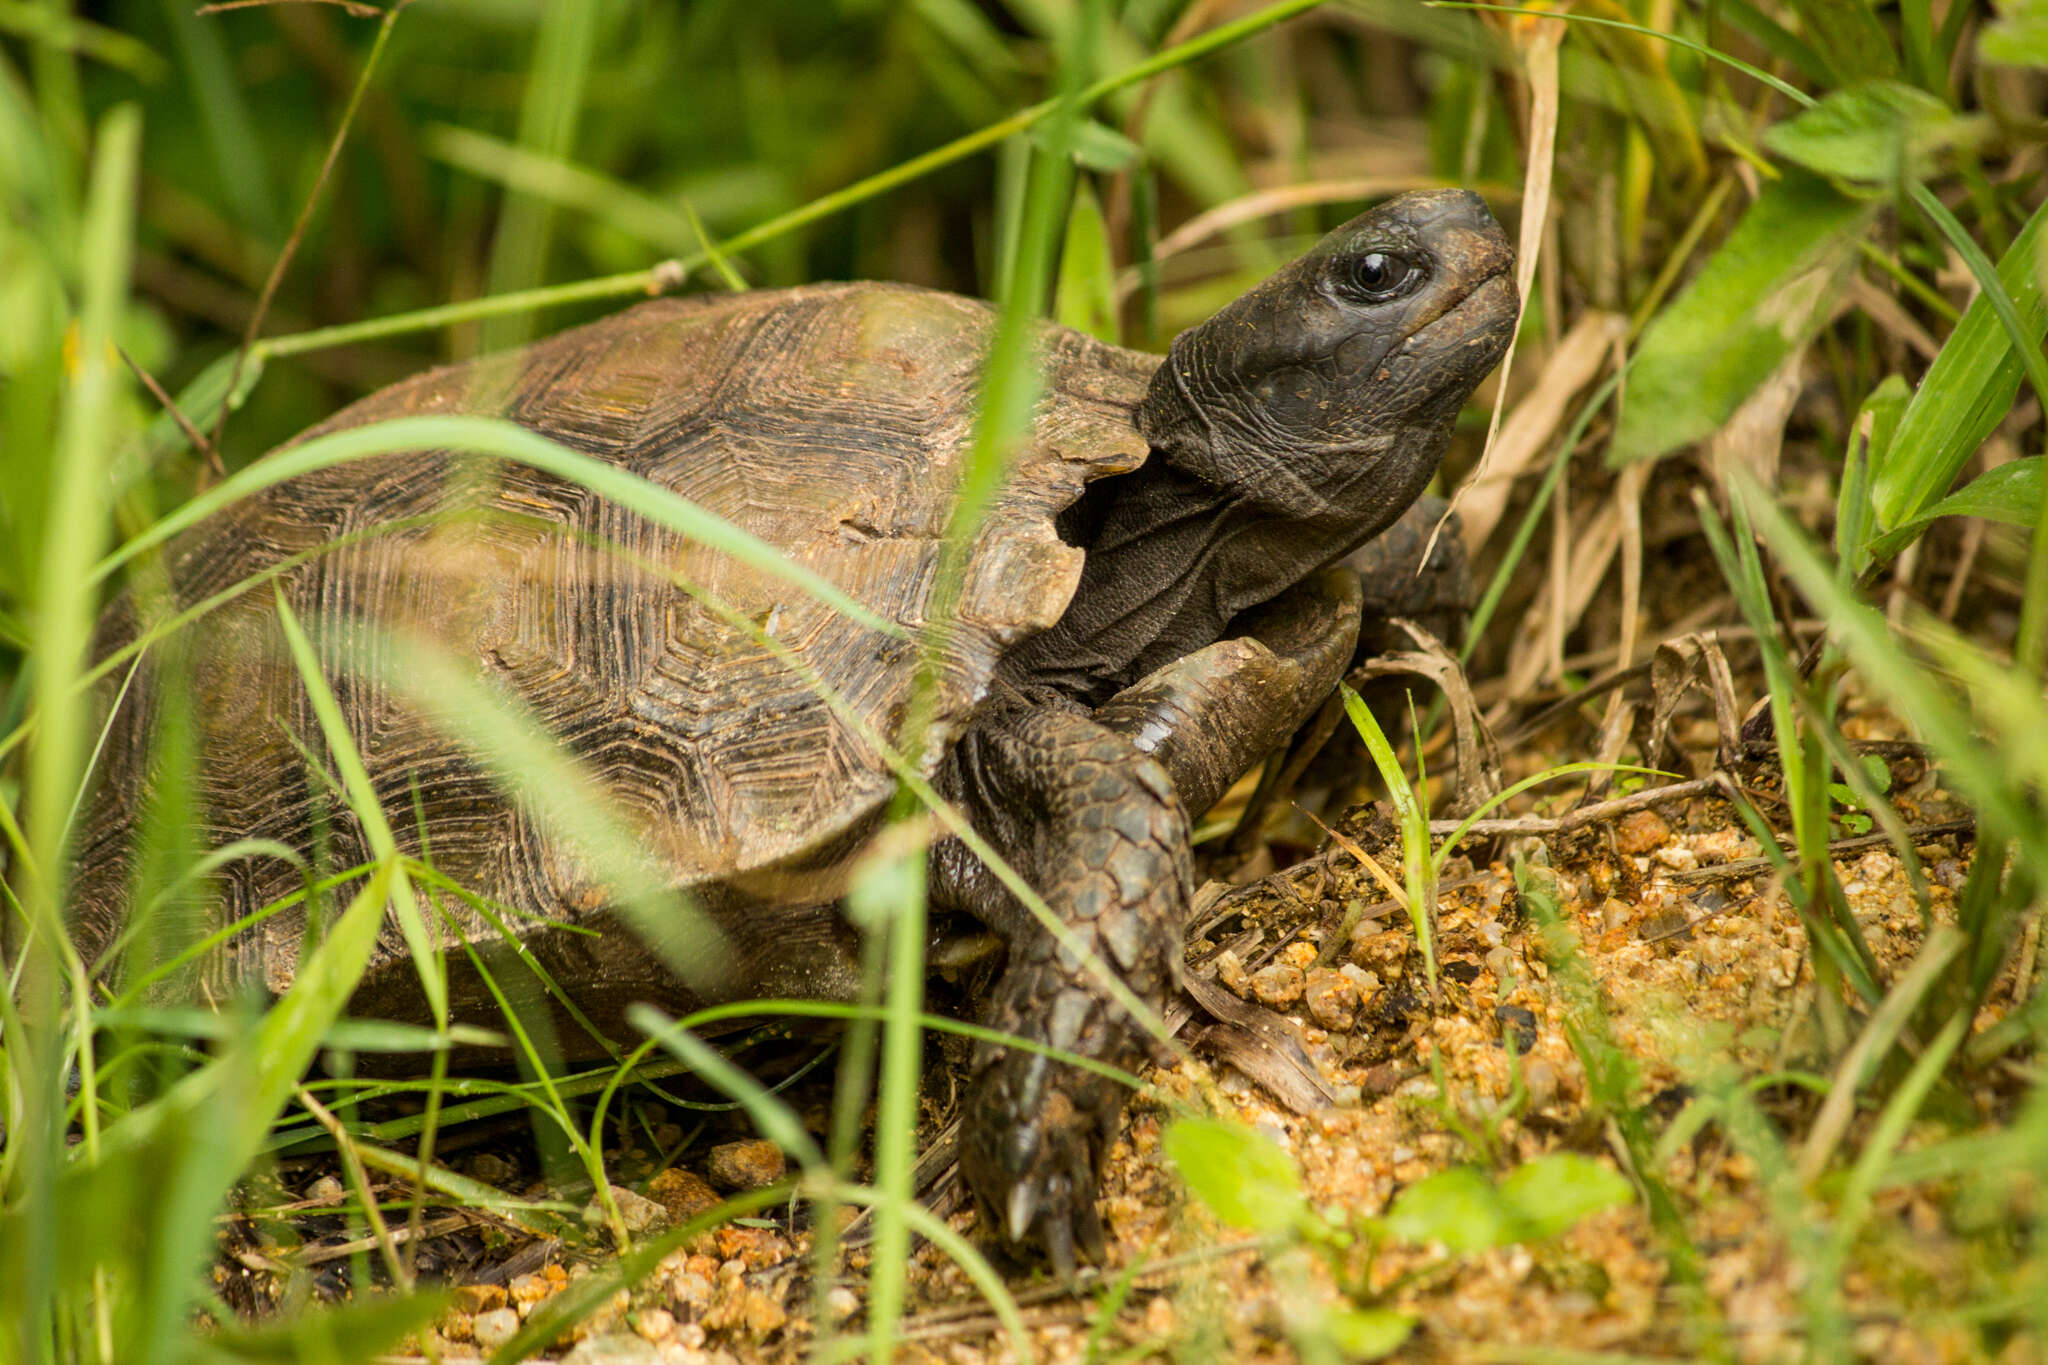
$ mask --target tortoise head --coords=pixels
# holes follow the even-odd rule
[[[1279,517],[1334,520],[1362,539],[1392,520],[1427,483],[1443,453],[1456,412],[1505,351],[1518,313],[1510,243],[1477,195],[1461,190],[1408,193],[1356,217],[1206,322],[1179,335],[1153,379],[1136,421],[1160,459]]]

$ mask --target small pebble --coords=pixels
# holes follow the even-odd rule
[[[634,1329],[641,1337],[650,1342],[658,1343],[673,1335],[676,1329],[676,1320],[670,1312],[661,1308],[650,1308],[634,1316]]]
[[[1470,959],[1462,958],[1451,958],[1444,961],[1441,965],[1440,970],[1443,976],[1458,983],[1469,985],[1477,979],[1481,972],[1481,964]]]
[[[852,1289],[844,1285],[838,1285],[827,1291],[825,1303],[828,1311],[834,1323],[842,1323],[859,1311],[861,1307],[860,1298]]]
[[[680,1224],[721,1202],[720,1197],[707,1181],[692,1171],[672,1167],[657,1174],[646,1185],[646,1195],[662,1205],[673,1223]]]
[[[1614,828],[1615,846],[1618,852],[1629,855],[1644,855],[1670,840],[1671,830],[1666,821],[1652,809],[1643,809],[1630,813],[1617,821]]]
[[[1669,844],[1657,849],[1653,856],[1655,862],[1668,870],[1684,872],[1694,870],[1699,865],[1698,854],[1690,848],[1680,844]]]
[[[1397,930],[1382,930],[1366,921],[1354,933],[1349,945],[1349,956],[1358,966],[1372,971],[1384,981],[1390,982],[1402,978],[1413,941],[1407,933]]]
[[[662,1365],[662,1356],[657,1347],[637,1336],[620,1333],[611,1333],[586,1338],[560,1359],[562,1365]]]
[[[712,1185],[729,1190],[744,1190],[764,1187],[782,1178],[786,1170],[786,1161],[783,1153],[775,1144],[764,1139],[754,1139],[718,1145],[711,1149],[707,1156],[706,1169]]]
[[[1301,999],[1305,986],[1304,975],[1298,967],[1282,963],[1274,963],[1253,974],[1250,987],[1260,1002],[1272,1008],[1279,1009],[1289,1007]]]
[[[507,1295],[505,1286],[494,1284],[472,1284],[460,1285],[455,1292],[455,1302],[458,1309],[466,1313],[475,1314],[501,1307],[506,1303]]]
[[[714,1286],[711,1280],[703,1274],[687,1270],[671,1276],[669,1290],[672,1299],[679,1308],[693,1315],[709,1306],[714,1296]]]
[[[528,1273],[511,1279],[508,1289],[512,1302],[522,1314],[530,1312],[533,1306],[556,1291],[565,1282],[546,1275]]]
[[[668,1224],[670,1214],[663,1204],[624,1187],[612,1185],[610,1191],[626,1231],[629,1235],[638,1235],[660,1229]],[[583,1212],[586,1224],[601,1225],[608,1219],[608,1213],[601,1200],[594,1196]]]
[[[1532,1111],[1544,1109],[1557,1097],[1558,1079],[1555,1068],[1548,1061],[1541,1058],[1534,1058],[1526,1062],[1523,1069],[1523,1081],[1527,1096],[1527,1108]]]
[[[499,1308],[476,1314],[472,1322],[472,1334],[478,1345],[493,1350],[510,1340],[520,1328],[520,1315],[511,1308]]]
[[[1245,997],[1250,989],[1249,977],[1239,956],[1234,950],[1224,949],[1214,960],[1216,979],[1227,989],[1241,998]]]
[[[1309,1011],[1319,1024],[1332,1032],[1350,1032],[1355,1026],[1360,997],[1357,986],[1340,971],[1316,967],[1306,974],[1304,987]]]
[[[1372,972],[1359,967],[1352,963],[1344,963],[1338,969],[1339,973],[1352,984],[1362,1005],[1369,1003],[1382,988],[1379,978]]]
[[[1508,1037],[1512,1035],[1518,1055],[1526,1057],[1534,1048],[1537,1042],[1537,1020],[1535,1014],[1526,1007],[1514,1005],[1502,1005],[1495,1008],[1495,1017],[1502,1025],[1502,1036],[1501,1045],[1505,1047]]]
[[[503,1187],[517,1178],[517,1170],[512,1163],[497,1154],[486,1152],[473,1157],[468,1165],[468,1172],[473,1179],[486,1184]]]
[[[332,1175],[324,1175],[317,1179],[306,1189],[304,1197],[309,1200],[328,1202],[339,1202],[346,1196],[346,1190],[342,1181]]]

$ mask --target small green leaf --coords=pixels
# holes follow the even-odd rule
[[[1502,1202],[1488,1178],[1474,1166],[1459,1166],[1437,1173],[1400,1192],[1383,1221],[1387,1233],[1409,1243],[1441,1242],[1452,1254],[1463,1254],[1516,1240]]]
[[[1786,357],[1810,338],[1827,317],[1855,258],[1855,245],[1874,208],[1844,195],[1817,177],[1794,173],[1767,188],[1684,292],[1657,316],[1642,336],[1627,382],[1627,400],[1608,454],[1612,465],[1659,456],[1712,434]]]
[[[1325,1315],[1320,1326],[1331,1342],[1344,1357],[1355,1360],[1376,1360],[1389,1355],[1401,1346],[1413,1332],[1417,1320],[1411,1315],[1385,1308],[1352,1308],[1333,1310]]]
[[[1873,540],[1870,551],[1878,558],[1886,558],[1900,550],[1934,520],[1948,516],[1971,516],[2024,528],[2032,528],[2039,514],[2044,457],[2034,456],[2012,460],[1992,468],[1888,534]]]
[[[1209,1119],[1187,1119],[1174,1123],[1161,1138],[1163,1147],[1196,1197],[1228,1225],[1264,1233],[1282,1233],[1299,1225],[1309,1214],[1294,1164],[1278,1144],[1244,1125]]]
[[[1634,1189],[1624,1177],[1606,1165],[1577,1153],[1561,1152],[1537,1158],[1516,1169],[1501,1182],[1497,1194],[1511,1214],[1514,1241],[1539,1241],[1558,1235],[1590,1214],[1629,1203],[1634,1197]]]
[[[1947,516],[1973,516],[2021,527],[2032,527],[2038,513],[2044,457],[2035,456],[2012,460],[1991,469],[1941,500],[1923,515],[1926,520]]]
[[[1119,132],[1099,122],[1088,120],[1078,122],[1071,127],[1070,140],[1066,148],[1077,164],[1089,170],[1110,173],[1126,170],[1142,158],[1143,148]],[[1032,133],[1032,142],[1043,151],[1048,145],[1042,134],[1044,126]]]
[[[1920,173],[1933,153],[1954,141],[1965,125],[1940,99],[1898,81],[1878,80],[1836,91],[1794,117],[1767,128],[1762,139],[1766,147],[1781,157],[1826,176],[1865,185],[1894,185],[1903,175]]]
[[[1878,754],[1866,754],[1861,756],[1861,763],[1867,782],[1872,789],[1881,793],[1890,791],[1892,783],[1892,775],[1889,763]]]
[[[1076,188],[1064,238],[1055,293],[1054,318],[1060,323],[1114,345],[1120,341],[1115,293],[1115,269],[1107,226],[1096,195],[1085,181]]]
[[[1985,27],[1979,39],[1978,51],[1981,61],[2006,65],[2048,67],[2048,3],[2043,0],[2000,0],[1997,21]]]

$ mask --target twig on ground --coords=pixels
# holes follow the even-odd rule
[[[1582,807],[1560,817],[1521,816],[1473,821],[1468,828],[1456,820],[1431,821],[1431,834],[1453,834],[1463,828],[1468,836],[1489,836],[1547,835],[1565,833],[1610,817],[1670,801],[1708,795],[1719,795],[1721,790],[1718,780],[1710,776],[1641,791]]]
[[[1743,859],[1664,874],[1669,881],[1686,884],[1741,879],[1772,870],[1775,864],[1768,856]],[[1906,831],[1917,840],[1942,836],[1974,833],[1975,819],[1958,819],[1911,826]],[[1846,837],[1830,841],[1828,845],[1831,855],[1884,845],[1890,842],[1890,835],[1882,832]],[[1796,850],[1780,849],[1787,859],[1797,858]]]
[[[297,1092],[296,1100],[332,1137],[353,1186],[360,1198],[373,1235],[367,1241],[377,1247],[394,1282],[410,1292],[414,1286],[412,1277],[398,1254],[392,1233],[379,1209],[366,1171],[354,1142],[336,1116],[302,1086]]]

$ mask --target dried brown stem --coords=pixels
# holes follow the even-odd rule
[[[324,191],[388,39],[393,24],[410,0],[395,0],[388,10],[378,11],[371,6],[370,13],[382,15],[377,35],[324,157],[314,183],[304,201],[291,232],[265,280],[239,346],[213,433],[212,445],[218,447],[233,398],[263,322],[285,272],[303,240],[314,211]]]
[[[133,359],[125,349],[116,346],[117,354],[152,396],[172,418],[193,448],[202,455],[209,484],[225,476],[225,471],[216,449],[196,427],[159,382]]]

